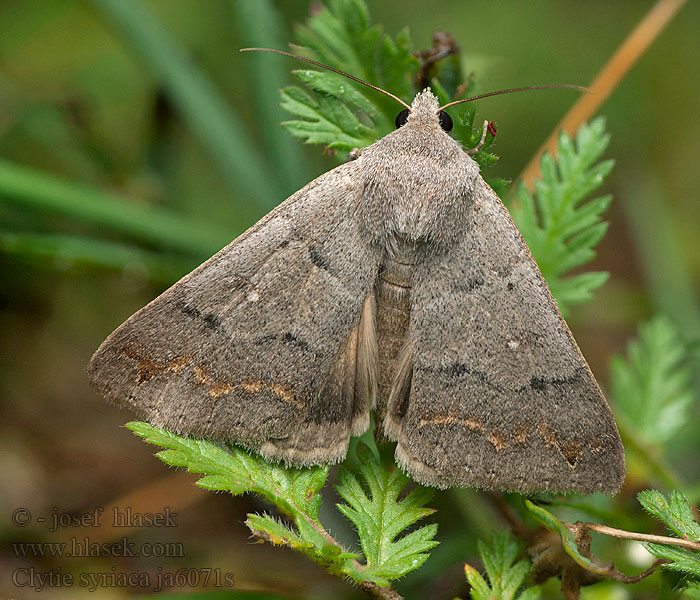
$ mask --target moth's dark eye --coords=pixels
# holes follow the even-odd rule
[[[403,109],[397,116],[395,120],[395,124],[397,129],[401,127],[406,124],[408,117],[409,113],[409,109]]]
[[[453,127],[453,122],[450,116],[446,112],[442,111],[439,114],[439,122],[442,129],[447,132],[451,131]]]

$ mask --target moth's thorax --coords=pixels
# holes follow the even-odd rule
[[[361,158],[362,197],[359,212],[362,227],[374,242],[386,245],[394,238],[426,243],[446,249],[461,239],[476,179],[479,174],[478,166],[440,126],[437,113],[438,101],[428,90],[416,95],[406,124],[362,151]]]

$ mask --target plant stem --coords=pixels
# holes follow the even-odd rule
[[[555,156],[559,132],[564,131],[573,133],[591,116],[616,88],[622,79],[640,58],[679,11],[686,4],[687,0],[658,0],[645,16],[623,42],[601,70],[590,86],[594,93],[582,95],[558,124],[541,147],[533,156],[519,177],[531,190],[535,180],[539,178],[540,158],[546,151]]]
[[[678,546],[692,550],[700,550],[700,542],[673,537],[650,534],[646,534],[622,530],[604,525],[593,523],[583,523],[583,526],[588,529],[606,535],[627,539],[651,543],[655,543]]]
[[[359,585],[360,589],[372,598],[383,600],[403,600],[403,597],[390,587],[386,586],[378,586],[377,584],[369,582],[361,582]]]

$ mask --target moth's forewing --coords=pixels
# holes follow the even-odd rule
[[[349,162],[322,176],[300,190],[227,247],[130,318],[103,343],[89,365],[90,382],[116,404],[130,408],[147,421],[175,432],[240,443],[269,457],[299,464],[319,464],[343,459],[351,433],[364,431],[369,423],[370,398],[365,375],[355,365],[361,313],[375,281],[380,258],[377,251],[363,243],[352,216],[358,201],[357,165]]]
[[[530,492],[538,491],[613,492],[620,488],[625,476],[624,453],[611,411],[561,315],[538,268],[508,212],[490,187],[479,177],[466,236],[445,260],[433,255],[416,267],[412,296],[410,336],[413,350],[413,368],[408,403],[390,409],[386,428],[398,442],[397,457],[406,470],[423,483],[440,487],[456,485]]]

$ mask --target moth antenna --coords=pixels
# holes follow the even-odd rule
[[[306,62],[313,65],[323,68],[344,76],[350,79],[366,86],[382,93],[392,98],[410,111],[410,106],[405,102],[393,94],[379,87],[369,83],[345,72],[330,66],[324,64],[289,52],[267,48],[244,48],[239,51],[241,52],[256,51],[276,53],[285,56]]]
[[[594,91],[589,88],[582,86],[571,84],[552,84],[550,85],[537,85],[514,88],[490,92],[465,99],[457,100],[444,105],[438,109],[438,113],[449,107],[457,104],[464,103],[492,96],[515,92],[543,89],[563,88],[575,89],[584,92],[591,93]]]

